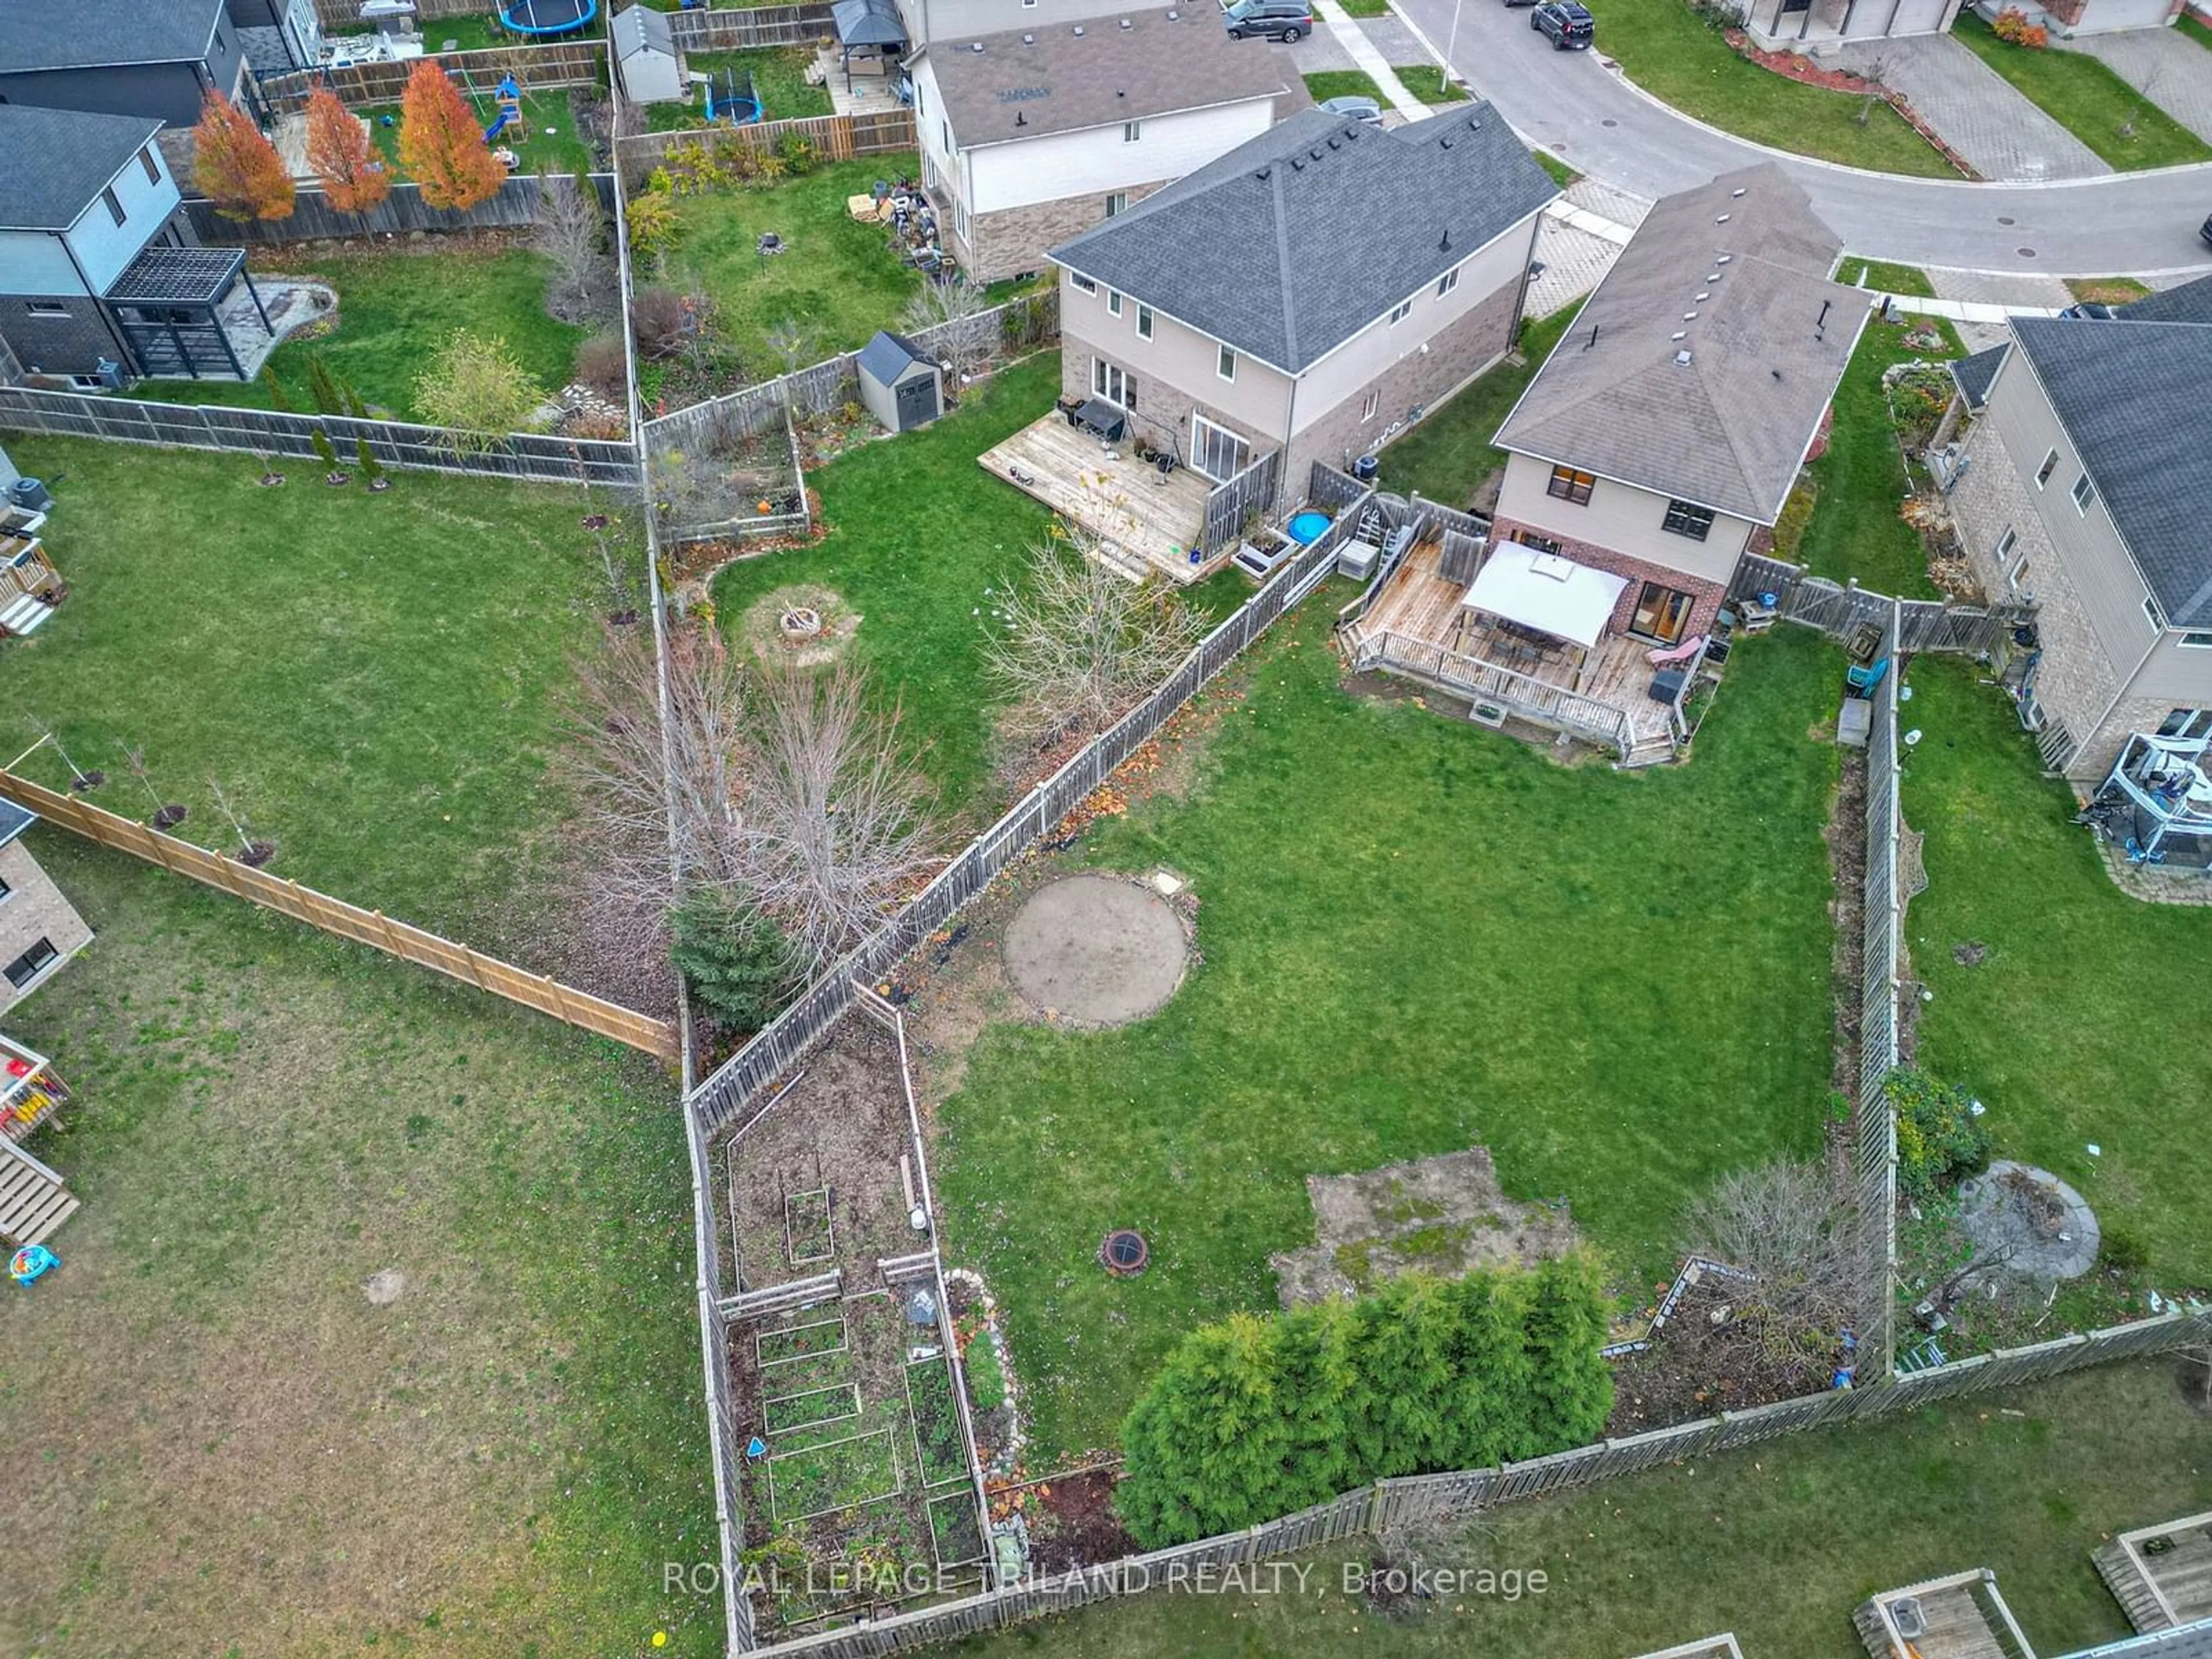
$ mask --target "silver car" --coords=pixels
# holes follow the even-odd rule
[[[1383,125],[1382,110],[1376,100],[1363,95],[1346,95],[1327,100],[1320,106],[1323,111],[1338,117],[1378,127]]]

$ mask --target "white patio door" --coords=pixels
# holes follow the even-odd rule
[[[1217,483],[1225,483],[1244,470],[1249,460],[1249,447],[1245,439],[1194,412],[1192,453],[1188,463],[1194,469]]]

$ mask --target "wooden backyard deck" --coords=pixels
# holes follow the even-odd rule
[[[2212,1510],[2171,1522],[2124,1533],[2093,1552],[2094,1563],[2136,1632],[2147,1634],[2212,1617]]]
[[[1745,1659],[1732,1633],[1724,1634],[1675,1646],[1656,1652],[1642,1656],[1640,1659]]]
[[[1187,467],[1164,477],[1150,465],[1138,461],[1128,442],[1109,447],[1056,411],[1034,422],[978,458],[983,468],[1048,506],[1065,520],[1109,543],[1123,556],[1112,562],[1133,580],[1154,573],[1183,585],[1212,574],[1232,555],[1233,545],[1209,562],[1193,564],[1188,555],[1199,542],[1211,483]]]
[[[1646,696],[1654,672],[1648,662],[1649,643],[1610,633],[1584,657],[1571,646],[1546,652],[1487,628],[1482,617],[1462,604],[1468,586],[1441,575],[1442,544],[1430,541],[1413,549],[1364,617],[1346,630],[1346,654],[1356,657],[1363,641],[1382,641],[1386,635],[1432,647],[1480,667],[1471,677],[1510,705],[1526,703],[1528,717],[1545,723],[1552,713],[1594,704],[1625,722],[1631,750],[1662,760],[1670,754],[1668,706]],[[1451,688],[1449,675],[1437,682]]]
[[[1994,1573],[1978,1569],[1879,1594],[1861,1606],[1853,1619],[1872,1659],[2034,1659],[2033,1652],[1996,1588]]]

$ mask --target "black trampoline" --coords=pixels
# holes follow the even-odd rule
[[[529,36],[556,36],[578,30],[597,15],[599,0],[513,0],[500,11],[502,22],[511,30]]]

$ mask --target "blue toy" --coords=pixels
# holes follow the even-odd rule
[[[60,1259],[44,1245],[32,1245],[17,1249],[11,1257],[9,1273],[15,1282],[27,1287],[47,1273],[60,1265]]]
[[[746,1456],[750,1460],[758,1460],[766,1455],[768,1448],[764,1441],[756,1435],[750,1439],[745,1450]]]
[[[502,79],[495,93],[498,111],[497,118],[484,130],[484,139],[488,144],[495,142],[510,125],[517,125],[521,122],[520,90],[510,75]]]

